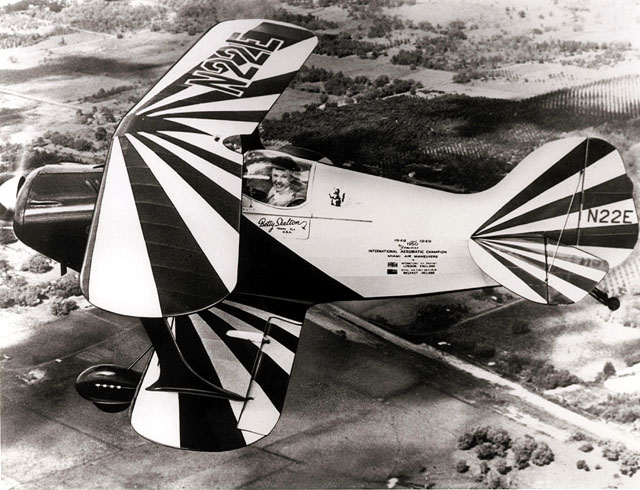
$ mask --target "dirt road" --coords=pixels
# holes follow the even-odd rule
[[[440,361],[472,375],[477,378],[508,389],[509,393],[543,410],[550,415],[573,425],[577,428],[590,433],[600,439],[611,439],[623,443],[629,448],[635,450],[640,450],[640,438],[635,434],[627,432],[616,426],[600,420],[591,419],[569,410],[538,395],[509,380],[476,365],[425,344],[416,345],[393,334],[344,310],[332,305],[322,307],[337,319],[348,322],[404,349]],[[558,431],[556,435],[565,439],[568,434]],[[491,311],[482,313],[487,315]],[[514,413],[514,417],[519,416]]]

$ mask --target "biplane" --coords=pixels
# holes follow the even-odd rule
[[[157,443],[186,450],[221,451],[242,447],[263,438],[273,429],[282,411],[305,314],[312,305],[340,300],[425,295],[501,285],[529,301],[547,305],[573,304],[590,294],[613,309],[620,303],[596,288],[608,271],[629,256],[638,238],[638,221],[631,188],[620,153],[610,144],[598,138],[567,138],[545,144],[525,159],[494,187],[476,194],[456,194],[359,173],[333,165],[325,156],[295,147],[264,148],[257,127],[313,50],[318,40],[308,29],[269,20],[239,20],[219,23],[200,38],[122,119],[114,134],[106,164],[97,166],[73,164],[44,166],[9,184],[19,188],[15,202],[14,231],[24,243],[70,268],[80,271],[82,293],[96,308],[140,318],[154,348],[144,372],[112,365],[93,366],[78,376],[77,391],[102,410],[115,412],[129,408],[132,426],[138,434]]]

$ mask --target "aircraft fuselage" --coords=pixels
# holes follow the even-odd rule
[[[468,240],[479,221],[474,218],[485,200],[483,194],[459,195],[376,177],[311,161],[308,168],[305,201],[293,207],[271,205],[244,193],[242,204],[241,247],[237,293],[263,294],[267,288],[273,296],[309,303],[347,299],[415,295],[492,286],[496,284],[476,266],[468,251]],[[69,164],[43,167],[30,175],[19,196],[15,221],[15,230],[20,239],[33,248],[75,270],[81,269],[89,228],[102,175],[103,168]]]

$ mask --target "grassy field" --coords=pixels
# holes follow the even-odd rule
[[[346,76],[353,77],[359,75],[365,75],[372,79],[385,74],[391,78],[412,78],[410,68],[406,66],[399,66],[393,65],[389,62],[388,57],[383,56],[376,59],[361,59],[356,56],[351,56],[343,58],[339,58],[331,57],[326,55],[312,54],[306,63],[307,66],[313,66],[337,72],[342,71]]]

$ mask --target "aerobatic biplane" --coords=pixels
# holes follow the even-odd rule
[[[273,429],[281,413],[306,310],[313,305],[330,301],[431,294],[502,285],[527,300],[550,305],[574,303],[590,294],[614,309],[617,301],[595,288],[609,270],[628,256],[637,242],[638,226],[632,191],[620,154],[609,143],[597,138],[568,138],[546,144],[527,158],[493,188],[472,195],[453,194],[338,168],[319,154],[295,148],[264,149],[257,127],[315,47],[318,39],[308,30],[271,20],[241,20],[219,23],[194,44],[123,118],[116,130],[105,166],[49,165],[9,184],[19,188],[15,203],[14,232],[25,244],[81,273],[81,290],[96,308],[140,318],[154,348],[144,373],[111,365],[92,366],[77,378],[77,391],[106,412],[131,408],[131,423],[137,434],[163,445],[194,450],[219,451],[241,447],[261,439]]]

